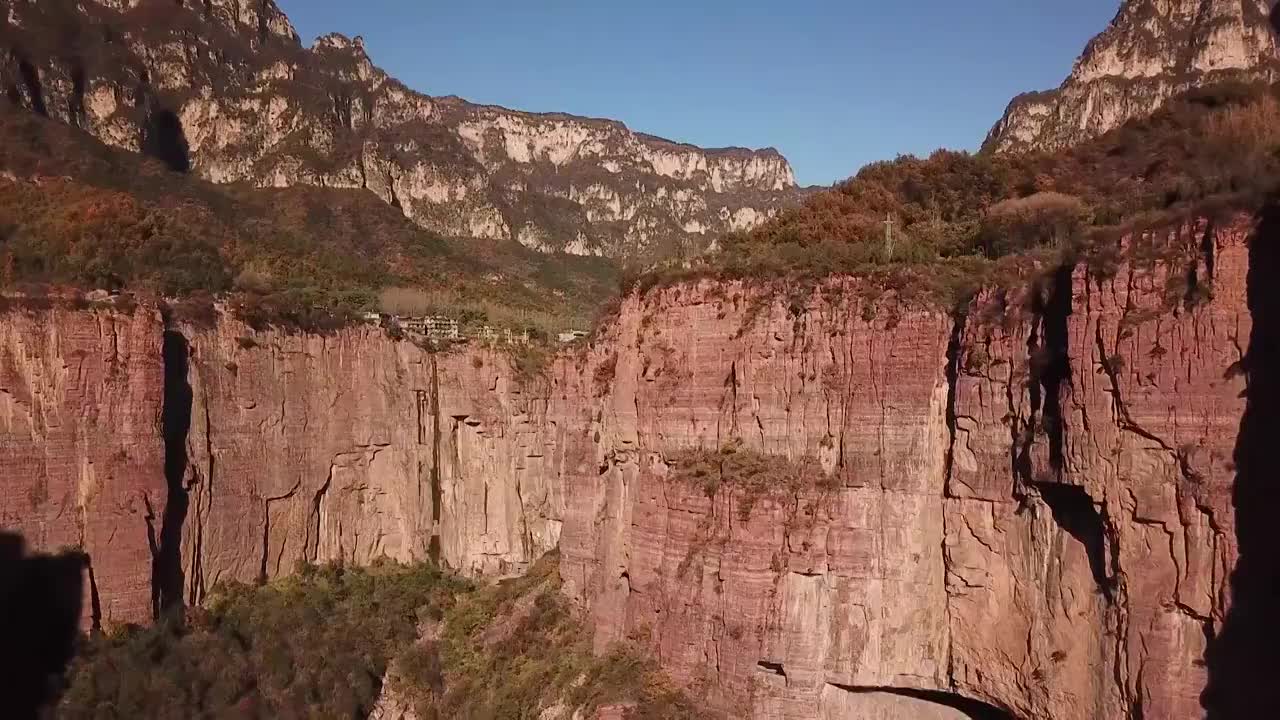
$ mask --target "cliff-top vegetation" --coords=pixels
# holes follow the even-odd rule
[[[614,265],[600,259],[540,254],[514,243],[440,237],[417,226],[368,191],[307,187],[280,189],[208,183],[135,154],[108,148],[85,133],[25,111],[0,108],[0,283],[10,289],[38,284],[125,291],[169,297],[229,297],[239,312],[251,321],[309,327],[340,324],[363,311],[377,310],[396,288],[410,289],[414,314],[444,314],[471,322],[546,333],[589,325],[594,309],[617,288]]]
[[[25,111],[0,110],[0,281],[7,288],[43,283],[193,298],[227,297],[249,321],[315,327],[341,323],[367,310],[450,315],[472,325],[491,324],[547,335],[571,327],[585,327],[616,290],[617,268],[608,260],[537,253],[512,242],[443,238],[422,229],[366,191],[302,187],[274,189],[207,183],[131,153],[109,149],[84,133]],[[1121,234],[1169,227],[1194,216],[1257,208],[1280,181],[1280,92],[1274,87],[1232,85],[1188,93],[1148,119],[1136,121],[1093,141],[1062,152],[1015,155],[939,151],[926,158],[904,157],[871,166],[755,230],[723,237],[716,251],[625,280],[625,289],[703,277],[763,281],[847,274],[868,277],[869,285],[952,305],[983,284],[1006,282],[1071,252],[1113,251]]]
[[[867,166],[853,177],[791,209],[756,230],[727,236],[717,251],[688,262],[661,267],[635,280],[641,287],[707,276],[729,279],[817,278],[837,274],[869,276],[875,284],[952,302],[1039,259],[1115,245],[1121,235],[1169,227],[1194,216],[1213,216],[1229,210],[1253,211],[1280,185],[1280,87],[1228,85],[1187,93],[1148,119],[1134,121],[1093,141],[1057,153],[1005,154],[938,151],[926,158],[908,156]]]

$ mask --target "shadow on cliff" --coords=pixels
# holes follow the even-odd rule
[[[80,552],[65,552],[55,556],[42,555],[26,556],[23,538],[10,533],[0,533],[0,715],[20,720],[38,717],[41,707],[56,698],[62,674],[74,653],[82,611],[86,557]]]
[[[190,149],[181,120],[172,110],[155,110],[148,115],[143,130],[141,146],[143,153],[161,161],[172,171],[185,173],[191,170]]]
[[[189,495],[186,483],[188,464],[187,440],[190,431],[193,402],[193,392],[189,381],[190,345],[182,334],[173,330],[165,330],[162,351],[164,370],[162,425],[165,453],[166,500],[158,535],[153,526],[149,527],[149,537],[153,558],[152,592],[153,616],[157,619],[182,609],[184,580],[181,552],[183,528],[189,508]]]
[[[947,692],[888,687],[858,687],[833,684],[830,686],[855,694],[874,693],[892,695],[923,701],[944,708],[948,708],[955,711],[955,713],[971,720],[1015,720],[1015,716],[1007,711],[974,699]]]
[[[1231,580],[1232,604],[1219,635],[1211,642],[1206,658],[1210,681],[1201,699],[1210,720],[1274,717],[1280,712],[1280,686],[1275,677],[1280,665],[1280,471],[1276,445],[1280,437],[1280,200],[1273,199],[1259,215],[1257,231],[1249,246],[1248,301],[1253,327],[1244,363],[1248,381],[1246,409],[1241,421],[1235,455],[1236,475],[1233,497],[1239,555]]]

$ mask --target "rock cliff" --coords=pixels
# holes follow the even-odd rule
[[[558,543],[566,594],[582,608],[601,647],[623,640],[651,649],[669,673],[719,707],[748,708],[747,717],[1138,718],[1199,716],[1205,687],[1221,680],[1222,630],[1232,626],[1239,590],[1268,577],[1258,542],[1246,554],[1232,497],[1245,475],[1235,465],[1243,416],[1261,417],[1254,391],[1267,372],[1256,358],[1261,323],[1253,221],[1201,222],[1129,239],[1022,289],[986,291],[959,317],[874,294],[853,279],[784,294],[740,284],[691,283],[631,297],[590,348],[557,357],[542,379],[523,379],[506,355],[477,348],[432,355],[370,326],[320,336],[254,330],[225,317],[210,328],[165,318],[155,310],[11,310],[0,324],[0,442],[6,527],[22,532],[37,550],[79,545],[89,553],[100,622],[139,621],[168,604],[199,602],[212,583],[287,574],[299,560],[431,559],[478,574],[512,574]],[[730,444],[756,454],[786,482],[761,486],[690,482],[680,457]],[[1254,562],[1243,581],[1236,558]]]
[[[1237,432],[1245,406],[1242,361],[1252,325],[1246,294],[1248,222],[1227,227],[1193,226],[1147,239],[1117,267],[1065,267],[1030,293],[984,295],[964,318],[859,299],[856,285],[835,285],[804,299],[757,304],[743,288],[706,286],[666,291],[627,303],[601,365],[617,371],[600,416],[600,470],[569,485],[562,543],[563,573],[570,593],[590,610],[601,643],[627,639],[648,644],[673,674],[729,707],[750,707],[755,718],[898,717],[913,703],[912,717],[1142,718],[1199,716],[1207,677],[1206,652],[1228,615],[1228,579],[1237,556],[1232,499]],[[833,479],[763,492],[726,486],[712,492],[682,480],[670,457],[685,447],[714,448],[732,439],[785,462],[817,461]]]
[[[1271,0],[1125,0],[1109,28],[1089,43],[1068,77],[1057,90],[1025,94],[1014,99],[987,139],[986,146],[997,151],[1055,150],[1092,138],[1118,127],[1131,118],[1150,115],[1172,97],[1189,89],[1227,80],[1273,81],[1280,76],[1280,57],[1270,15]]]
[[[330,34],[306,49],[275,2],[132,0],[97,0],[78,4],[63,0],[3,0],[0,77],[10,101],[85,129],[108,144],[145,152],[216,182],[247,182],[262,186],[310,185],[368,189],[422,226],[450,236],[514,239],[535,249],[636,257],[706,244],[719,232],[753,227],[796,198],[795,181],[787,161],[775,151],[706,150],[633,132],[619,122],[555,114],[534,114],[472,104],[453,97],[432,98],[411,90],[372,64],[361,40]]]
[[[547,422],[545,384],[519,377],[505,353],[484,351],[434,356],[375,327],[355,328],[327,336],[259,332],[228,318],[211,327],[165,322],[154,307],[131,310],[14,310],[0,324],[0,466],[6,468],[0,526],[21,533],[36,549],[83,548],[90,557],[94,623],[144,622],[167,606],[198,603],[218,581],[252,582],[291,572],[300,561],[438,560],[471,574],[513,575],[557,545],[562,518],[555,424]]]
[[[152,615],[152,561],[157,551],[167,498],[164,470],[164,450],[158,430],[164,387],[161,353],[162,326],[153,312],[49,310],[6,312],[0,325],[0,464],[4,479],[0,486],[0,527],[20,533],[32,548],[47,551],[78,547],[88,555],[84,609],[86,624],[147,620]]]
[[[187,500],[182,561],[187,603],[200,603],[205,591],[220,580],[252,581],[291,572],[298,562],[341,561],[363,565],[381,556],[404,562],[438,560],[469,574],[516,575],[559,542],[562,504],[554,426],[547,421],[544,384],[519,377],[505,353],[486,351],[433,355],[372,325],[325,336],[258,332],[227,318],[213,328],[175,327],[166,336],[190,359],[183,376],[171,380],[190,388],[190,422],[184,437],[168,437],[169,446],[180,442],[184,471],[178,490]]]

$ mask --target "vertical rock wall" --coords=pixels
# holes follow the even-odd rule
[[[624,640],[647,643],[674,675],[728,707],[750,706],[757,718],[835,717],[851,703],[875,717],[909,697],[973,717],[1134,718],[1197,716],[1207,678],[1204,658],[1229,606],[1228,577],[1235,560],[1232,456],[1244,403],[1241,363],[1252,325],[1245,294],[1250,224],[1243,219],[1229,226],[1198,225],[1127,243],[1117,265],[1066,266],[1025,292],[985,294],[961,318],[858,298],[856,285],[830,285],[809,297],[761,301],[744,288],[707,286],[666,290],[626,304],[611,345],[592,361],[614,375],[600,411],[599,471],[571,479],[562,551],[567,590],[588,608],[602,644]],[[729,487],[712,494],[674,478],[669,456],[686,447],[715,448],[731,439],[790,461],[816,457],[836,482],[767,494],[748,507],[743,490]]]
[[[402,562],[437,559],[470,574],[516,574],[558,543],[561,518],[555,435],[545,421],[545,384],[519,378],[504,353],[480,350],[432,355],[373,326],[347,329],[328,336],[259,332],[225,317],[214,329],[179,328],[191,345],[190,381],[194,397],[185,487],[191,498],[183,542],[187,600],[194,604],[219,580],[251,581],[290,572],[298,562],[342,561],[363,564],[382,556]]]
[[[20,533],[34,549],[82,548],[91,559],[102,623],[147,622],[165,606],[199,603],[218,581],[252,582],[290,572],[301,562],[436,559],[470,574],[516,574],[558,543],[562,516],[558,427],[546,421],[547,382],[519,378],[505,353],[481,350],[434,354],[388,337],[379,327],[356,327],[326,336],[256,331],[226,316],[211,328],[165,323],[154,308],[126,312],[61,310],[9,311],[0,324],[0,527]],[[94,604],[86,597],[86,628]]]
[[[152,560],[166,506],[163,442],[157,430],[163,399],[163,369],[160,349],[163,327],[158,313],[152,311],[118,312],[112,310],[10,309],[0,317],[0,528],[20,533],[32,549],[46,551],[78,547],[88,555],[84,624],[147,620],[152,616]]]
[[[157,310],[10,310],[0,323],[0,521],[41,551],[81,546],[92,562],[85,623],[145,621],[166,605],[198,603],[219,580],[254,581],[290,572],[299,561],[439,560],[468,573],[515,574],[558,543],[566,591],[583,609],[601,646],[630,641],[651,649],[673,677],[722,707],[747,708],[753,718],[920,717],[1137,718],[1198,716],[1225,620],[1234,612],[1229,582],[1237,557],[1234,454],[1247,399],[1251,316],[1251,222],[1193,224],[1161,236],[1127,240],[1113,257],[1060,268],[1026,289],[983,293],[958,317],[880,297],[850,279],[781,295],[732,283],[684,285],[631,298],[588,351],[562,354],[537,381],[521,377],[505,354],[474,348],[432,355],[371,325],[322,335],[258,332],[226,317],[210,328],[163,321]],[[821,467],[799,485],[709,488],[683,479],[675,460],[686,449],[717,449],[732,442],[786,464]]]

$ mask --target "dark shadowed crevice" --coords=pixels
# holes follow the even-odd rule
[[[981,701],[949,692],[890,687],[867,687],[832,684],[832,686],[853,694],[885,694],[911,698],[927,702],[959,711],[972,720],[1016,720],[1015,716],[1008,711]]]
[[[331,93],[330,98],[332,106],[333,118],[336,129],[340,131],[354,131],[353,112],[354,101],[350,93]]]
[[[322,531],[322,522],[323,502],[332,484],[335,471],[335,465],[331,463],[328,475],[322,485],[312,497],[311,520],[308,529],[308,537],[305,544],[304,555],[309,562],[314,563],[319,562],[319,548]]]
[[[1280,706],[1280,686],[1275,677],[1280,660],[1280,473],[1276,447],[1280,437],[1280,280],[1280,205],[1274,199],[1262,210],[1254,237],[1250,240],[1247,291],[1252,330],[1243,364],[1247,376],[1246,407],[1240,423],[1235,454],[1236,475],[1233,493],[1238,558],[1231,579],[1231,606],[1218,635],[1205,655],[1210,679],[1202,698],[1209,720],[1273,717]]]
[[[186,482],[188,463],[187,439],[190,430],[193,395],[189,379],[190,346],[185,337],[175,330],[165,330],[162,350],[164,370],[163,404],[161,422],[164,442],[167,495],[159,532],[153,543],[153,614],[156,619],[171,612],[181,613],[183,602],[182,534],[189,506],[189,494]]]
[[[18,64],[19,74],[30,103],[31,110],[43,116],[48,116],[47,108],[44,98],[42,85],[38,71],[26,58],[18,58]]]
[[[760,671],[769,673],[787,679],[787,674],[784,665],[780,663],[761,660],[756,664]]]
[[[257,5],[257,31],[259,42],[264,43],[268,40],[269,36],[268,14],[268,5],[267,0],[258,0]]]
[[[739,385],[736,360],[731,363],[730,368],[723,385],[728,390],[729,402],[729,437],[737,437],[739,433],[738,425]],[[717,430],[717,443],[723,443],[718,425]],[[843,468],[843,457],[838,465]]]
[[[1040,330],[1041,320],[1037,318],[1036,323],[1028,334],[1027,347],[1028,367],[1033,376],[1026,385],[1027,389],[1029,414],[1025,424],[1012,423],[1012,432],[1014,440],[1012,463],[1015,480],[1015,495],[1020,497],[1024,495],[1023,488],[1034,481],[1034,464],[1032,460],[1032,451],[1036,437],[1036,430],[1043,403],[1041,387],[1034,375],[1037,367],[1037,361],[1042,355],[1040,351]]]
[[[1187,266],[1183,302],[1184,308],[1189,311],[1211,296],[1214,277],[1216,270],[1216,250],[1215,241],[1216,229],[1213,220],[1208,220],[1199,240],[1192,239],[1194,246],[1194,254]]]
[[[1216,230],[1212,222],[1206,228],[1201,241],[1200,253],[1201,260],[1204,264],[1207,279],[1211,281],[1215,279],[1216,275],[1216,246],[1215,242]]]
[[[42,555],[26,556],[24,538],[14,533],[0,533],[0,644],[0,716],[22,720],[42,717],[40,710],[56,701],[58,682],[74,654],[82,611],[86,557],[80,552],[63,552],[56,556]]]
[[[398,196],[395,190],[394,180],[388,172],[387,188],[389,199],[389,204],[394,208],[403,212],[403,205]]]
[[[173,111],[162,109],[155,109],[149,113],[143,129],[141,146],[143,153],[159,160],[172,171],[186,173],[191,167],[188,142],[181,121]]]
[[[1052,277],[1040,283],[1033,296],[1032,310],[1034,321],[1027,343],[1028,365],[1031,376],[1027,389],[1030,412],[1027,424],[1016,434],[1013,462],[1015,476],[1023,486],[1055,479],[1061,476],[1065,465],[1065,423],[1062,411],[1062,393],[1070,384],[1071,372],[1069,340],[1069,320],[1072,310],[1074,265],[1063,265],[1056,270]],[[1050,468],[1036,467],[1032,453],[1042,432],[1048,443]]]
[[[71,66],[72,92],[69,102],[69,112],[72,123],[81,128],[86,127],[85,96],[87,88],[86,72],[83,62],[78,58],[73,61]]]
[[[963,350],[963,339],[967,316],[965,310],[958,310],[952,318],[953,325],[946,353],[947,364],[946,369],[947,392],[946,409],[946,420],[948,431],[948,446],[945,459],[944,480],[947,484],[945,491],[950,496],[958,420],[957,415],[957,395],[961,358]]]
[[[365,153],[363,148],[356,154],[357,167],[361,181],[360,186],[364,191],[369,189],[366,163],[365,158]]]
[[[441,534],[442,510],[441,455],[441,440],[438,368],[435,357],[431,355],[431,387],[429,400],[432,429],[431,435],[432,455],[432,462],[430,470],[430,481],[432,512],[432,527],[428,551],[429,558],[432,564],[441,566],[442,560]]]
[[[1112,597],[1115,581],[1108,572],[1106,562],[1106,521],[1087,491],[1082,487],[1057,483],[1041,483],[1036,486],[1043,501],[1048,505],[1056,524],[1080,543],[1085,549],[1091,572],[1100,591],[1109,601]]]
[[[1064,386],[1070,383],[1071,373],[1069,339],[1069,319],[1072,310],[1074,266],[1065,265],[1057,270],[1053,278],[1051,290],[1041,310],[1043,341],[1041,364],[1038,368],[1037,380],[1043,392],[1042,425],[1049,442],[1050,460],[1053,471],[1060,473],[1064,469],[1065,421],[1061,405]]]
[[[89,588],[89,593],[91,606],[90,608],[91,632],[98,633],[102,631],[102,616],[101,603],[96,576],[92,563],[91,557],[86,553],[84,556],[84,560]]]

